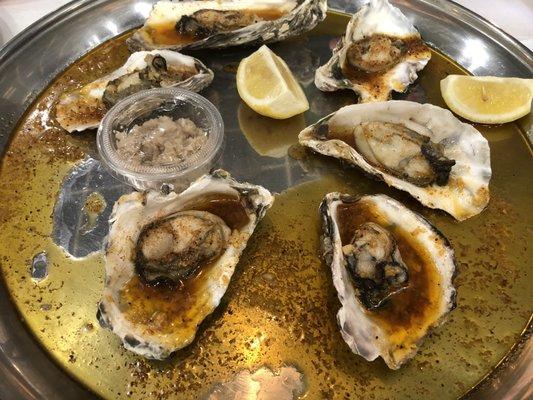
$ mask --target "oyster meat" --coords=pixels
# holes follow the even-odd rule
[[[431,58],[431,53],[429,48],[422,40],[419,33],[407,18],[398,8],[394,7],[386,0],[372,0],[364,6],[353,16],[348,24],[345,35],[338,43],[333,52],[332,58],[315,72],[315,83],[317,88],[323,91],[333,91],[341,89],[351,89],[359,95],[361,103],[367,102],[388,100],[392,91],[401,92],[405,91],[410,84],[416,80],[418,71],[422,70]]]
[[[328,193],[319,207],[323,225],[323,237],[324,257],[332,272],[332,279],[342,306],[336,315],[342,336],[352,351],[370,361],[381,356],[389,368],[397,369],[416,354],[422,340],[430,330],[443,322],[445,315],[456,307],[456,292],[452,283],[456,269],[454,252],[446,238],[423,217],[411,211],[397,201],[384,195],[363,196],[358,198],[338,193]]]
[[[130,49],[155,49],[159,48],[180,49],[220,48],[248,44],[259,44],[280,41],[309,31],[325,18],[327,9],[327,0],[261,0],[257,1],[243,0],[194,0],[190,1],[160,1],[156,3],[144,25],[127,41]]]
[[[110,329],[118,335],[127,349],[150,359],[164,359],[173,352],[190,344],[194,338],[199,325],[219,304],[228,286],[240,256],[255,228],[273,202],[273,198],[267,190],[259,186],[237,182],[224,171],[219,170],[200,178],[182,193],[136,192],[121,197],[115,205],[110,221],[110,230],[105,252],[106,270],[105,286],[97,315],[101,325]]]
[[[56,106],[56,119],[63,128],[69,132],[80,131],[97,127],[107,111],[120,100],[139,91],[159,87],[178,87],[196,92],[200,91],[206,87],[212,82],[214,74],[198,59],[168,50],[153,50],[133,53],[122,67],[107,75],[90,83],[79,89],[72,92],[62,94]]]
[[[346,106],[302,131],[299,136],[299,142],[322,154],[338,158],[399,189],[406,191],[426,206],[446,211],[458,220],[463,220],[478,214],[487,206],[489,199],[489,182],[491,177],[490,152],[487,140],[472,126],[461,122],[449,111],[436,106],[405,101],[389,101]]]

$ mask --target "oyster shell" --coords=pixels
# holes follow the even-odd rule
[[[324,257],[332,272],[332,279],[342,306],[336,315],[343,338],[353,352],[370,361],[381,356],[389,368],[397,369],[416,354],[421,341],[430,330],[443,322],[446,314],[456,307],[456,292],[452,283],[456,269],[454,252],[446,238],[423,217],[409,210],[400,203],[384,195],[364,196],[358,198],[338,193],[328,193],[320,206],[323,228]]]
[[[174,86],[197,92],[208,86],[212,81],[215,74],[200,61],[192,57],[168,50],[155,50],[150,52],[142,51],[131,54],[131,55],[123,66],[113,72],[86,85],[80,89],[61,95],[56,106],[56,118],[60,125],[69,132],[80,131],[97,127],[108,109],[120,100],[130,95],[145,89]]]
[[[327,0],[261,0],[257,1],[243,0],[214,0],[204,1],[194,0],[192,1],[160,1],[155,4],[143,27],[128,40],[128,44],[131,49],[154,49],[158,48],[181,49],[220,48],[248,44],[260,44],[284,40],[311,30],[326,17]]]
[[[299,136],[299,142],[322,154],[340,159],[387,183],[410,194],[426,206],[446,211],[458,220],[463,220],[478,214],[487,206],[489,199],[489,182],[491,177],[490,152],[487,140],[472,126],[461,122],[449,111],[436,106],[405,101],[389,101],[346,106],[302,131]]]
[[[422,40],[418,31],[398,8],[394,7],[386,0],[371,0],[368,4],[362,7],[352,18],[348,24],[345,35],[339,42],[333,51],[333,57],[315,72],[315,84],[321,91],[333,91],[341,89],[350,89],[359,94],[361,103],[367,102],[388,100],[392,91],[403,92],[417,77],[417,72],[425,67],[431,57],[430,49]]]
[[[224,171],[218,170],[211,174],[203,176],[182,193],[136,192],[121,197],[115,205],[110,220],[110,230],[105,253],[106,267],[106,281],[98,313],[98,318],[102,326],[109,328],[121,338],[125,348],[145,357],[155,359],[164,359],[173,352],[190,344],[194,339],[198,326],[219,304],[228,286],[240,256],[255,228],[273,202],[273,198],[267,190],[259,186],[237,182]]]

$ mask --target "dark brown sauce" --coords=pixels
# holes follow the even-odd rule
[[[224,220],[230,229],[240,229],[249,223],[250,219],[243,204],[241,199],[237,197],[226,197],[217,195],[207,197],[201,202],[197,203],[189,209],[208,212],[217,216]]]
[[[267,10],[262,10],[254,11],[254,14],[261,19],[267,21],[271,21],[276,20],[287,14],[287,13],[282,11],[278,9],[271,9]]]
[[[353,129],[347,129],[349,128],[342,129],[342,127],[336,127],[334,130],[333,126],[328,126],[328,130],[326,135],[327,139],[335,139],[340,140],[344,142],[353,148],[357,150]]]
[[[173,332],[177,329],[187,329],[191,324],[195,326],[196,322],[190,317],[195,314],[199,314],[201,309],[205,306],[205,302],[197,300],[203,295],[203,283],[200,277],[209,271],[213,263],[202,269],[200,273],[192,278],[180,284],[175,284],[168,282],[164,282],[156,284],[149,284],[144,282],[137,276],[132,277],[121,292],[120,301],[120,306],[124,311],[130,321],[146,328],[150,334]]]
[[[175,27],[175,23],[171,22],[169,23],[159,24],[153,27],[148,27],[142,28],[148,35],[153,43],[157,45],[174,45],[183,44],[183,45],[192,43],[198,40],[198,39],[191,35],[181,35],[176,31]]]
[[[369,205],[359,201],[355,203],[339,205],[337,209],[341,239],[343,245],[350,243],[356,229],[365,222],[375,222],[388,229],[394,236],[403,260],[408,267],[409,275],[409,285],[407,289],[391,297],[389,301],[372,313],[393,332],[400,328],[407,330],[423,324],[426,315],[440,302],[431,291],[432,281],[436,279],[436,268],[427,256],[425,250],[409,239],[410,233],[404,231],[401,227],[393,225],[387,225],[378,210]]]

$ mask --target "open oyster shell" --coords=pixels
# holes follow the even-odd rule
[[[211,0],[205,1],[194,0],[190,1],[160,1],[155,4],[143,27],[128,40],[128,44],[131,49],[155,49],[159,48],[184,49],[220,48],[248,44],[259,44],[280,41],[299,35],[312,29],[325,18],[327,9],[327,0],[261,0],[257,1],[243,0]]]
[[[115,204],[110,221],[110,231],[105,252],[106,268],[105,286],[99,307],[98,318],[102,326],[109,328],[121,339],[126,349],[151,359],[164,359],[173,352],[190,344],[194,338],[199,325],[219,304],[228,286],[240,256],[255,228],[273,202],[271,194],[263,187],[235,181],[224,171],[218,170],[200,178],[182,193],[136,192],[121,197]]]
[[[449,111],[433,105],[402,101],[388,101],[346,106],[302,131],[299,136],[299,142],[322,154],[334,157],[356,166],[374,177],[410,194],[426,206],[446,211],[458,220],[463,220],[478,214],[487,206],[489,199],[489,182],[491,177],[490,152],[487,140],[472,126],[461,122]]]
[[[199,60],[192,57],[168,50],[137,51],[131,55],[123,66],[111,73],[90,83],[79,89],[72,92],[62,94],[56,106],[56,119],[63,128],[69,132],[80,131],[97,127],[105,114],[116,102],[130,95],[142,90],[158,87],[178,87],[199,93],[213,81],[214,73]]]
[[[323,223],[323,235],[324,257],[332,272],[332,279],[342,306],[336,315],[343,338],[353,352],[371,361],[381,356],[390,369],[397,369],[415,355],[422,339],[433,328],[442,323],[446,314],[456,307],[456,292],[452,284],[456,268],[453,250],[445,237],[423,217],[411,211],[400,203],[384,195],[365,196],[357,198],[337,193],[328,193],[319,207]],[[389,246],[389,239],[384,240],[381,234],[363,242],[361,232],[373,225],[388,234],[394,245],[392,250],[407,268],[408,280],[389,273],[383,265],[399,266],[389,256],[385,248]],[[376,307],[371,307],[363,300],[392,287],[391,295]],[[354,275],[354,268],[361,266],[366,279]],[[370,267],[374,268],[372,276],[368,271]],[[399,282],[402,289],[394,287]],[[368,257],[369,252],[377,257]]]
[[[317,88],[323,91],[333,91],[341,89],[351,89],[359,95],[361,103],[367,102],[388,100],[392,91],[403,92],[417,77],[417,72],[425,67],[431,57],[431,51],[422,40],[418,31],[398,8],[394,7],[386,0],[371,0],[368,4],[362,7],[352,18],[348,24],[345,35],[339,42],[333,52],[332,58],[315,72],[315,83]]]

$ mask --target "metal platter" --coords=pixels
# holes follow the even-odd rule
[[[309,160],[288,142],[272,146],[261,137],[247,134],[261,129],[270,123],[256,118],[241,105],[235,93],[233,71],[236,62],[253,50],[245,49],[218,53],[214,55],[198,53],[198,57],[206,60],[221,78],[204,94],[221,109],[227,128],[228,141],[221,164],[238,178],[261,184],[276,192],[297,188],[278,201],[293,211],[287,213],[289,219],[302,217],[302,208],[314,207],[312,200],[323,190],[340,187],[353,192],[384,192],[392,194],[430,219],[452,239],[467,276],[477,256],[470,254],[483,248],[474,238],[483,234],[497,241],[499,233],[510,233],[487,228],[482,224],[485,213],[491,225],[513,225],[510,234],[502,239],[505,249],[486,248],[488,258],[494,258],[514,252],[511,241],[520,242],[532,220],[527,205],[530,198],[531,147],[526,138],[532,131],[531,117],[505,127],[478,127],[490,141],[498,175],[492,187],[496,194],[488,210],[472,223],[457,224],[441,213],[426,211],[406,196],[377,183],[367,183],[359,173],[343,170],[333,162],[321,159]],[[148,378],[142,374],[172,374],[176,367],[187,373],[187,358],[196,355],[195,350],[181,352],[170,366],[138,363],[107,335],[101,348],[83,336],[50,334],[43,331],[50,326],[46,313],[59,302],[70,313],[56,324],[64,330],[85,328],[94,332],[94,303],[86,305],[89,320],[75,315],[77,306],[84,315],[84,302],[76,303],[75,297],[61,299],[49,297],[57,303],[43,303],[23,277],[29,274],[31,259],[22,254],[16,263],[11,253],[34,254],[43,248],[11,247],[6,233],[3,237],[1,265],[5,283],[0,295],[0,399],[42,398],[65,399],[98,397],[95,393],[112,398],[157,395],[161,398],[175,398],[177,394],[164,388],[126,388],[128,383]],[[456,333],[445,330],[430,339],[405,376],[420,370],[421,379],[411,384],[426,387],[429,392],[410,392],[412,398],[439,398],[465,395],[472,398],[525,398],[531,382],[532,345],[530,340],[531,284],[526,278],[532,256],[527,247],[518,249],[510,262],[520,276],[509,292],[518,297],[510,300],[508,319],[504,310],[468,310],[472,319],[475,312],[488,312],[487,318],[500,318],[495,334],[469,320],[453,317],[448,325],[465,332]],[[75,61],[103,43],[141,24],[151,8],[151,1],[99,0],[95,1],[74,1],[33,25],[0,50],[0,145],[4,159],[1,173],[12,167],[16,148],[13,136],[24,128],[18,124],[33,117],[25,110],[33,110],[40,119],[47,120],[46,109],[36,107],[33,103],[58,75]],[[476,75],[533,77],[533,61],[531,52],[507,35],[472,13],[451,2],[435,0],[394,1],[412,19],[426,41],[444,55],[434,53],[435,64],[403,98],[443,104],[431,80],[462,68]],[[70,160],[43,181],[15,174],[3,175],[1,189],[3,203],[8,204],[7,196],[16,193],[26,199],[28,212],[45,221],[42,226],[50,227],[53,213],[55,225],[46,234],[76,257],[84,257],[98,249],[105,234],[106,211],[84,237],[81,233],[88,222],[80,214],[85,199],[97,190],[109,204],[129,189],[113,181],[97,163],[89,136],[74,139],[62,148]],[[347,16],[332,12],[323,26],[301,41],[281,43],[273,46],[274,50],[286,59],[305,87],[313,106],[303,121],[292,121],[296,129],[354,99],[348,94],[336,97],[321,95],[311,86],[314,69],[328,57],[330,43],[343,29]],[[215,325],[239,322],[239,302],[274,311],[277,305],[255,302],[239,292],[239,287],[250,283],[252,294],[260,295],[250,271],[244,271],[222,309],[233,311],[227,321],[218,313],[210,322]],[[286,359],[252,351],[244,341],[241,349],[247,357],[243,365],[253,370],[266,362],[274,369],[291,362],[310,375],[304,360]],[[454,347],[477,350],[475,336],[497,336],[485,360],[457,359],[451,356]],[[325,377],[323,391],[316,391],[317,379],[308,375],[308,398],[344,398],[348,393],[338,390],[343,384]],[[465,304],[486,301],[481,292],[508,291],[500,280],[468,293],[466,279],[458,290],[463,291]],[[391,395],[373,380],[382,380],[393,384],[404,375],[392,375],[376,362],[374,371],[365,377],[383,398]],[[71,278],[69,291],[90,296],[100,288],[86,289],[85,283],[98,284],[102,270],[96,269],[97,278],[85,271],[81,282]],[[475,372],[448,378],[455,386],[443,388],[430,382],[453,369]],[[113,356],[122,377],[133,373],[129,380],[108,382],[99,377],[112,376]],[[330,287],[322,300],[333,317],[338,307]],[[190,374],[170,376],[208,387],[214,383]],[[332,1],[329,7],[353,12],[360,5],[344,1]],[[431,353],[433,340],[443,346],[442,360],[448,360],[447,369]],[[362,362],[346,351],[338,353],[340,365]],[[0,207],[4,232],[12,232],[14,223],[5,216],[8,206]],[[28,225],[21,220],[21,237],[39,230],[41,222]],[[100,72],[97,65],[93,68],[82,60],[76,66],[88,74]],[[311,323],[303,320],[292,321],[286,323],[296,328],[290,333],[301,337],[298,327]],[[282,298],[280,304],[296,304],[295,314],[308,303]],[[278,208],[267,223],[273,226],[285,216]],[[222,379],[240,371],[218,367]],[[243,325],[243,334],[255,335],[250,322]],[[40,209],[40,199],[53,207],[48,214]],[[251,271],[261,271],[261,265],[251,265],[249,253],[247,262]],[[43,185],[27,189],[25,178]],[[82,357],[77,350],[84,346],[92,355]],[[85,161],[80,162],[76,147],[84,149]],[[28,293],[16,293],[14,282],[18,284]],[[327,320],[320,328],[334,327],[334,322]],[[473,339],[455,341],[458,334]],[[60,185],[60,196],[56,199],[55,185]],[[212,336],[212,331],[204,327],[204,336]],[[312,251],[304,257],[317,261]],[[280,344],[274,338],[271,343],[273,350]],[[303,192],[308,200],[302,202],[298,198]],[[506,158],[498,154],[506,152],[514,156]],[[91,265],[90,259],[76,267]],[[492,273],[489,277],[501,279],[500,275]],[[25,195],[14,189],[18,184]],[[62,259],[58,251],[52,258]],[[262,320],[258,312],[251,317]],[[515,205],[507,208],[506,199]],[[303,338],[301,346],[310,344]],[[107,354],[108,347],[117,352]]]

